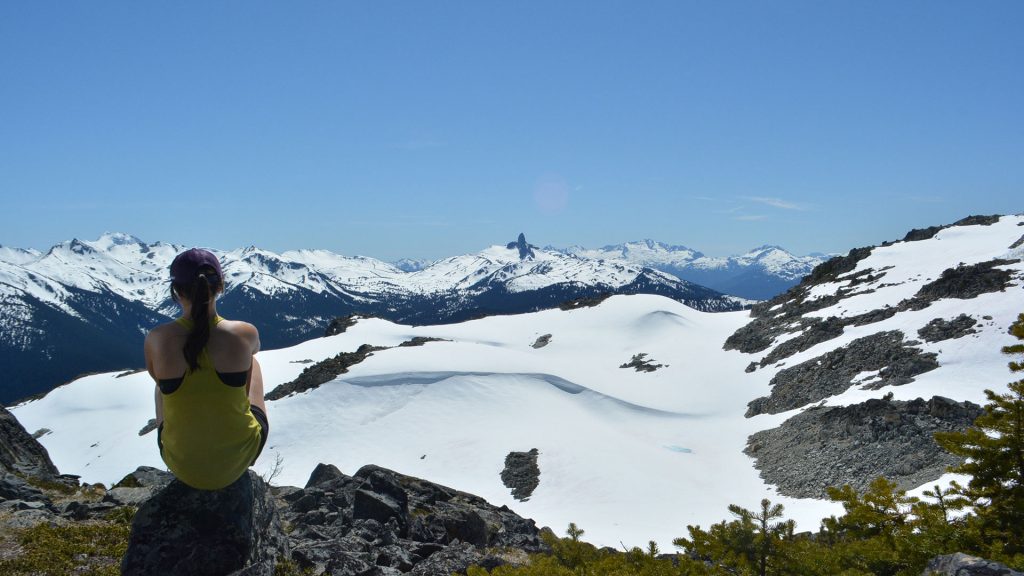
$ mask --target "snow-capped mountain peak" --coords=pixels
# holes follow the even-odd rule
[[[775,295],[794,285],[818,264],[828,259],[826,255],[795,256],[777,245],[764,245],[737,256],[723,257],[712,257],[682,245],[674,245],[649,239],[619,244],[607,245],[599,249],[587,249],[576,245],[559,251],[584,258],[622,261],[637,266],[653,268],[682,279],[712,288],[721,292],[754,299],[764,299]]]
[[[596,261],[538,249],[521,234],[516,242],[489,247],[481,252],[443,259],[410,273],[368,256],[348,257],[324,250],[295,250],[280,254],[254,246],[227,251],[211,249],[220,259],[225,275],[225,290],[218,301],[224,313],[248,318],[264,328],[263,345],[269,347],[288,345],[321,333],[332,318],[358,312],[413,323],[443,323],[486,314],[516,313],[554,307],[565,301],[613,293],[659,293],[704,310],[724,310],[741,308],[745,302],[628,263]],[[44,254],[6,248],[1,251],[0,318],[0,361],[6,366],[25,366],[25,375],[8,379],[8,387],[24,392],[0,392],[1,403],[58,383],[43,380],[29,369],[38,355],[63,378],[82,372],[135,363],[142,336],[152,326],[178,312],[168,290],[167,268],[182,247],[160,242],[149,244],[129,234],[107,233],[93,241],[71,240],[54,246]],[[96,350],[81,357],[63,350],[75,333]],[[32,340],[16,336],[20,332],[37,334]],[[48,317],[51,328],[41,331],[35,328],[44,324]],[[54,355],[67,358],[51,362]]]

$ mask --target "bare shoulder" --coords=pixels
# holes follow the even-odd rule
[[[179,326],[174,322],[168,322],[155,327],[148,332],[145,341],[147,346],[158,345],[162,342],[173,336],[176,336],[181,330]]]
[[[225,320],[219,324],[224,329],[232,334],[245,340],[252,348],[254,353],[258,352],[260,339],[258,329],[252,324],[244,321],[230,320]]]

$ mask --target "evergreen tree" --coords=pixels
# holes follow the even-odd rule
[[[792,538],[795,524],[792,520],[780,521],[784,509],[781,504],[773,505],[767,498],[760,502],[760,510],[755,512],[733,504],[728,507],[737,520],[713,524],[707,532],[696,526],[688,526],[690,538],[677,538],[672,543],[695,557],[709,560],[727,569],[728,573],[750,574],[760,576],[785,573],[775,563],[784,541]]]
[[[895,482],[879,477],[872,482],[864,493],[860,494],[848,485],[838,488],[826,489],[831,500],[843,503],[845,514],[840,517],[830,517],[822,522],[824,543],[834,548],[841,566],[855,573],[866,573],[881,576],[891,576],[899,574],[919,574],[923,564],[916,551],[914,543],[914,526],[912,522],[911,509],[919,501],[898,488]]]
[[[989,403],[985,407],[985,412],[975,420],[974,426],[965,431],[936,434],[936,439],[943,448],[966,459],[963,464],[951,468],[952,472],[970,475],[972,479],[958,491],[972,505],[982,540],[988,542],[998,542],[1002,553],[1008,556],[1024,554],[1024,378],[1008,384],[1008,393],[998,394],[990,390],[985,391]],[[1009,331],[1020,340],[1024,340],[1024,314],[1021,314]],[[1024,355],[1024,343],[1003,348],[1004,354]],[[1012,372],[1024,372],[1024,362],[1015,360],[1008,363]]]

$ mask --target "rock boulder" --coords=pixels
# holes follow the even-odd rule
[[[145,575],[152,574],[192,576],[209,575],[272,575],[278,557],[287,557],[289,552],[288,540],[283,531],[274,500],[265,482],[251,470],[230,486],[218,491],[207,491],[194,489],[176,480],[160,490],[140,507],[133,520],[128,548],[121,565],[123,575]]]

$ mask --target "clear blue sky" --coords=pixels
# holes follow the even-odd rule
[[[148,240],[233,248],[253,244],[273,250],[313,247],[388,259],[455,255],[513,239],[521,230],[535,244],[596,246],[644,238],[682,244],[719,256],[771,242],[797,252],[838,252],[899,237],[911,228],[946,223],[974,213],[1024,212],[1024,2],[864,1],[460,2],[60,2],[35,0],[0,3],[0,245],[42,248],[73,237],[92,239],[104,231],[124,231]]]

